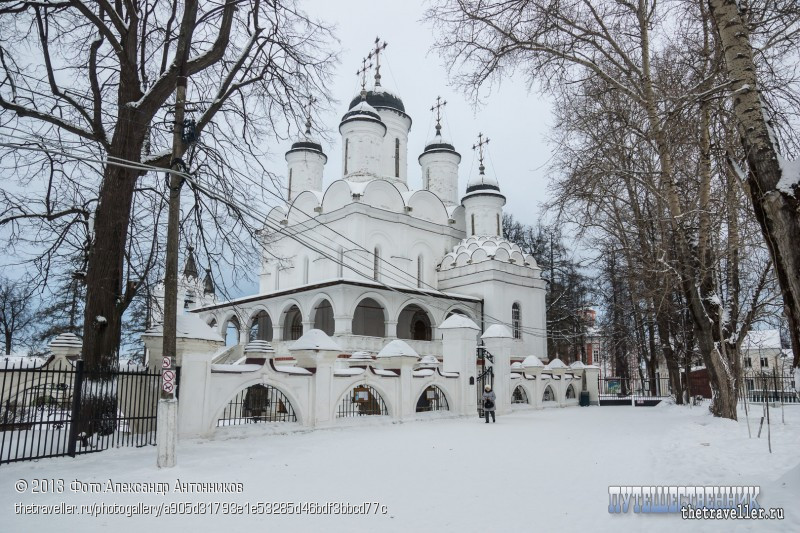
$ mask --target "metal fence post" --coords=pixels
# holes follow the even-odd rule
[[[68,446],[68,454],[71,458],[76,456],[76,445],[82,392],[83,370],[84,360],[76,360],[76,372],[74,378],[73,391],[72,412],[70,422],[70,428]]]

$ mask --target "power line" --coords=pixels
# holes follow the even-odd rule
[[[332,261],[336,264],[345,267],[359,275],[369,279],[368,273],[361,272],[303,240],[295,234],[290,234],[286,232],[285,228],[270,226],[268,220],[268,214],[258,211],[250,206],[226,197],[217,191],[213,191],[210,184],[202,184],[189,174],[184,172],[175,171],[110,156],[104,160],[95,158],[93,153],[91,158],[79,157],[64,151],[37,147],[15,145],[7,143],[0,143],[1,146],[51,153],[57,153],[74,159],[114,165],[141,170],[171,172],[181,176],[208,196],[248,214],[258,221],[274,231],[291,238],[303,246],[316,252]],[[297,208],[295,208],[317,224],[325,227],[375,258],[374,253],[332,228],[327,224]],[[546,338],[546,329],[525,327],[521,325],[517,327],[529,335]],[[236,169],[232,168],[230,170],[271,194],[275,194]],[[508,326],[514,329],[513,324],[484,313],[484,318],[492,322]],[[409,274],[377,255],[377,259],[404,275]],[[433,299],[450,300],[447,296],[426,293],[420,289],[420,293]],[[309,237],[309,239],[323,247],[338,253],[334,248],[325,243]],[[396,288],[382,282],[378,279],[376,283],[388,290],[400,293]],[[404,286],[406,281],[386,273],[388,278]],[[263,243],[259,243],[261,247],[276,259],[280,259],[269,251]],[[427,302],[432,307],[444,311],[448,309]],[[434,291],[441,293],[438,289],[424,282],[422,283]],[[353,261],[360,266],[369,268],[370,264],[366,265],[354,259]],[[544,335],[535,330],[541,330],[545,331]]]

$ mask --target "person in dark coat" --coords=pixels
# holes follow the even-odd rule
[[[494,391],[493,392],[490,385],[486,385],[484,389],[483,398],[483,406],[485,419],[486,423],[489,423],[489,417],[491,413],[492,422],[495,423],[496,395]]]

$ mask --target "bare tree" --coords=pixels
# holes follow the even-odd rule
[[[35,317],[31,303],[31,294],[24,283],[0,277],[0,328],[4,337],[5,355],[10,355],[16,339],[17,346],[24,334],[28,334]]]
[[[171,167],[170,101],[178,79],[177,50],[188,50],[187,74],[191,109],[182,134],[184,163],[197,177],[216,184],[235,183],[233,168],[252,177],[261,185],[270,178],[261,163],[268,137],[283,137],[295,128],[308,94],[318,94],[322,106],[327,102],[322,90],[335,55],[329,51],[330,31],[301,12],[293,1],[233,0],[201,4],[196,1],[139,0],[130,2],[78,1],[54,3],[20,0],[4,0],[0,5],[0,68],[0,129],[9,141],[2,155],[16,174],[23,191],[6,196],[0,221],[22,240],[32,232],[52,232],[41,258],[74,240],[74,249],[86,242],[87,258],[83,356],[89,368],[106,370],[116,362],[122,318],[158,259],[157,214],[151,221],[139,265],[132,263],[132,221],[139,196],[150,194],[156,205],[163,201],[164,185],[151,169]],[[35,203],[22,187],[49,174],[51,178]],[[240,218],[224,209],[220,214],[235,225]],[[208,253],[226,255],[219,248]],[[86,241],[74,235],[81,230]]]
[[[719,91],[716,55],[703,2],[678,2],[668,5],[650,0],[628,2],[581,0],[562,2],[535,0],[491,3],[478,0],[446,0],[433,7],[428,14],[437,26],[438,48],[459,73],[454,79],[475,96],[482,85],[519,70],[544,90],[553,90],[565,84],[593,80],[635,112],[637,127],[630,132],[651,147],[652,169],[643,169],[652,180],[651,192],[658,197],[660,210],[654,213],[668,224],[657,229],[667,235],[672,262],[664,264],[673,270],[681,288],[693,326],[693,336],[709,372],[715,394],[712,410],[716,415],[736,419],[737,355],[724,350],[725,307],[716,289],[709,214],[711,172],[708,145],[709,112],[708,98]],[[661,59],[670,40],[661,37],[668,33],[691,37],[693,56],[687,83],[681,83],[679,92],[671,90],[678,79],[664,70]],[[687,160],[674,142],[690,112],[699,116],[702,122],[697,127],[699,152]],[[692,173],[699,177],[699,182],[683,180]],[[681,9],[678,17],[670,11],[675,5]],[[685,198],[696,199],[699,204],[685,202]]]

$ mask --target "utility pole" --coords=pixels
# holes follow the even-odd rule
[[[159,468],[172,467],[176,466],[177,422],[178,408],[175,393],[176,343],[177,325],[177,296],[180,202],[180,192],[184,180],[179,173],[185,170],[181,157],[184,152],[184,122],[187,86],[186,66],[197,12],[197,2],[186,2],[176,53],[177,70],[175,111],[171,167],[169,174],[169,198],[166,255],[164,317],[163,327],[162,386],[157,415],[157,445],[158,455],[157,464]]]

